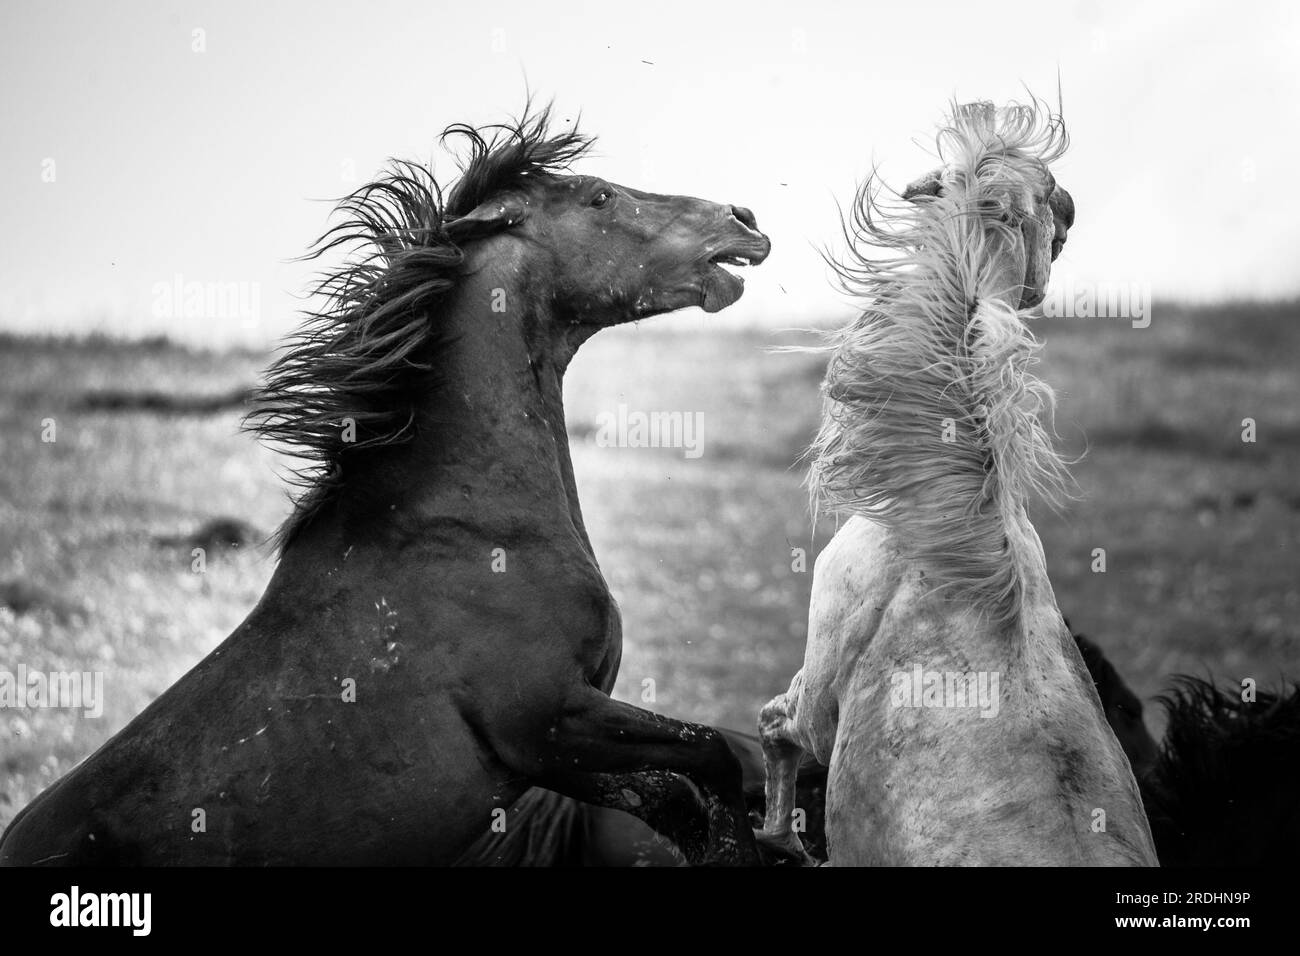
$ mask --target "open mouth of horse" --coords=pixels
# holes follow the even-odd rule
[[[733,304],[742,297],[745,280],[730,269],[760,264],[766,257],[768,251],[756,249],[747,244],[724,248],[709,258],[702,288],[702,299],[701,306],[705,312],[712,313],[717,312]]]

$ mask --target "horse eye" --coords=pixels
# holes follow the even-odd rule
[[[591,206],[597,208],[605,206],[609,201],[611,197],[611,193],[607,190],[602,190],[591,200]]]

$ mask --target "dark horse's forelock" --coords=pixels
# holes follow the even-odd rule
[[[463,139],[469,147],[460,164],[461,174],[445,197],[428,166],[396,159],[382,175],[339,201],[335,211],[342,220],[319,238],[305,258],[315,259],[338,248],[351,251],[344,265],[323,274],[311,292],[325,300],[320,311],[306,311],[303,323],[268,370],[244,423],[265,441],[307,461],[294,475],[294,481],[305,489],[290,520],[278,532],[278,544],[285,546],[343,479],[349,457],[369,448],[410,440],[419,399],[437,384],[437,358],[449,339],[438,323],[438,310],[460,278],[466,243],[485,236],[483,231],[452,234],[456,220],[493,196],[563,170],[589,150],[593,140],[574,129],[551,135],[549,106],[534,112],[527,107],[518,121],[476,129],[459,123],[445,129],[441,140]]]
[[[449,191],[446,212],[451,217],[462,216],[501,192],[524,186],[529,176],[546,175],[566,169],[589,150],[595,140],[573,129],[553,136],[549,131],[550,110],[548,106],[531,116],[525,111],[524,118],[515,123],[490,126],[478,129],[462,124],[450,125],[442,134],[443,143],[452,138],[462,139],[468,144],[469,156],[461,162],[461,175]]]

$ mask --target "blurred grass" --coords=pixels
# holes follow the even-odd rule
[[[1297,676],[1300,518],[1300,304],[1188,308],[1157,305],[1150,329],[1135,329],[1114,320],[1041,320],[1046,347],[1042,374],[1059,391],[1058,429],[1068,450],[1087,453],[1074,469],[1082,497],[1061,514],[1035,514],[1060,604],[1074,626],[1097,639],[1140,695],[1150,697],[1178,670],[1271,682],[1284,672]],[[77,411],[76,401],[84,391],[106,389],[214,395],[254,381],[265,355],[184,351],[165,342],[57,341],[0,337],[0,580],[45,589],[66,607],[0,613],[0,669],[103,670],[107,707],[99,720],[62,710],[0,710],[0,823],[115,731],[233,629],[255,602],[272,569],[264,549],[210,555],[206,575],[194,574],[186,548],[158,546],[153,537],[189,532],[210,516],[233,515],[269,532],[288,511],[282,461],[238,432],[237,412],[187,417]],[[584,511],[598,554],[623,611],[626,647],[617,695],[675,715],[750,730],[759,706],[782,689],[801,663],[811,574],[792,570],[792,548],[807,549],[807,569],[834,527],[810,528],[799,457],[817,424],[822,355],[771,352],[773,345],[811,343],[809,336],[724,331],[725,321],[712,320],[697,332],[665,332],[648,323],[603,333],[582,349],[568,377],[569,425]],[[681,450],[596,447],[597,420],[623,403],[633,410],[699,412],[703,422],[703,455],[687,460]],[[1107,573],[1091,572],[1092,549],[1106,549]],[[1257,421],[1257,443],[1239,440],[1245,417]],[[46,418],[56,420],[57,442],[40,441]]]

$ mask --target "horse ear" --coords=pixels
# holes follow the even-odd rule
[[[480,204],[465,215],[448,219],[445,223],[446,232],[453,241],[466,241],[506,229],[518,224],[527,217],[528,209],[520,196],[508,195],[496,197]]]
[[[902,193],[902,199],[909,201],[914,201],[920,197],[939,197],[942,193],[942,170],[934,170],[909,184]]]

